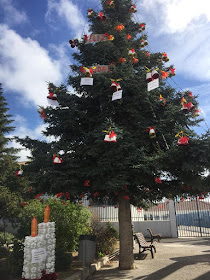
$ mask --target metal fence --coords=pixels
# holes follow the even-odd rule
[[[145,209],[138,207],[138,208],[131,205],[131,216],[132,222],[140,221],[153,220],[169,220],[169,214],[168,203],[166,202],[159,202],[155,203],[151,203],[149,204],[149,208]],[[118,207],[116,206],[104,205],[97,205],[89,207],[89,209],[95,217],[97,217],[99,221],[104,222],[109,222],[107,221],[113,222],[117,222],[118,220]]]
[[[191,200],[189,199],[184,201],[180,200],[175,202],[176,218],[177,222],[178,234],[179,237],[192,237],[199,236],[201,237],[210,236],[210,199],[204,199],[206,200],[194,198],[196,199]]]
[[[178,234],[179,237],[203,237],[207,236],[210,237],[210,199],[201,199],[183,200],[183,201],[179,199],[174,201]],[[157,221],[170,220],[168,201],[163,202],[157,202],[151,203],[147,209],[144,209],[140,207],[138,208],[131,206],[131,216],[132,222],[149,221]],[[89,208],[95,217],[97,217],[98,221],[105,222],[118,222],[118,206],[102,205],[94,205]]]

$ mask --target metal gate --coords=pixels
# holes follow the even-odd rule
[[[176,216],[178,232],[178,237],[210,237],[210,199],[196,199],[198,198],[191,200],[179,200],[175,201]]]

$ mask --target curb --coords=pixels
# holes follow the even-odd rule
[[[109,258],[110,257],[106,256],[100,259],[96,262],[91,264],[90,266],[85,268],[85,273],[84,271],[85,279],[90,275],[101,269],[101,267],[105,265],[109,260]],[[65,280],[82,280],[83,275],[83,271],[79,272],[78,272],[69,277],[65,278]]]

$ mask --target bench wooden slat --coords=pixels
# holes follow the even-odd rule
[[[151,243],[154,239],[158,239],[158,243],[162,237],[163,236],[159,233],[160,234],[155,234],[151,231],[153,230],[149,228],[146,229],[149,231],[151,238]]]
[[[141,233],[136,233],[134,236],[134,237],[137,242],[139,246],[139,254],[142,253],[147,250],[150,250],[152,258],[154,258],[153,249],[156,254],[156,242],[147,242],[145,239],[144,235]],[[142,249],[143,251],[140,250]]]

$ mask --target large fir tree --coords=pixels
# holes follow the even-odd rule
[[[7,103],[3,95],[2,89],[0,83],[0,218],[14,220],[16,220],[18,213],[21,209],[21,205],[20,204],[23,200],[23,196],[27,197],[28,195],[27,193],[29,189],[25,178],[16,178],[15,173],[19,168],[17,161],[18,157],[16,155],[17,150],[8,146],[8,142],[11,140],[7,135],[14,130],[14,127],[10,124],[14,121],[10,118],[12,117],[8,112]]]
[[[85,37],[77,43],[77,50],[73,55],[76,64],[71,65],[72,73],[69,77],[69,84],[74,88],[75,92],[69,94],[64,86],[56,87],[50,84],[51,91],[57,94],[59,106],[55,108],[49,106],[45,109],[47,128],[44,135],[56,137],[56,141],[49,143],[42,141],[32,140],[28,138],[19,141],[32,151],[32,160],[25,171],[30,177],[31,183],[36,187],[38,192],[54,193],[59,192],[70,192],[72,200],[80,199],[81,195],[85,193],[94,201],[101,202],[105,200],[112,204],[119,204],[120,254],[120,269],[130,269],[134,266],[130,205],[141,206],[147,201],[156,201],[165,197],[172,198],[176,195],[181,195],[185,192],[191,195],[199,195],[208,188],[208,177],[202,176],[209,167],[209,132],[202,136],[198,137],[192,128],[202,120],[196,117],[197,101],[189,92],[177,92],[166,83],[164,78],[160,78],[160,87],[147,92],[146,74],[145,70],[158,69],[160,76],[169,73],[161,53],[147,53],[147,47],[141,49],[142,39],[147,40],[147,35],[140,24],[133,21],[133,17],[130,0],[120,0],[109,6],[114,1],[102,1],[103,10],[97,11],[95,15],[89,17],[90,25],[90,33],[95,34],[108,34],[108,39],[95,43],[87,43]],[[89,68],[96,65],[110,65],[110,71],[93,74],[94,81],[93,86],[81,86],[80,81],[82,76],[81,67]],[[112,101],[111,79],[120,80],[120,85],[123,91],[123,98]],[[181,130],[189,139],[189,145],[178,145],[176,136]],[[106,131],[114,131],[117,136],[117,141],[108,143],[104,141]],[[53,154],[57,154],[62,151],[63,164],[52,164]],[[185,104],[194,103],[195,109],[189,106],[187,110],[182,110],[181,102]],[[150,136],[148,131],[149,126],[155,128],[156,133]],[[103,12],[106,18],[99,19],[97,12]],[[137,53],[135,58],[132,48]]]

